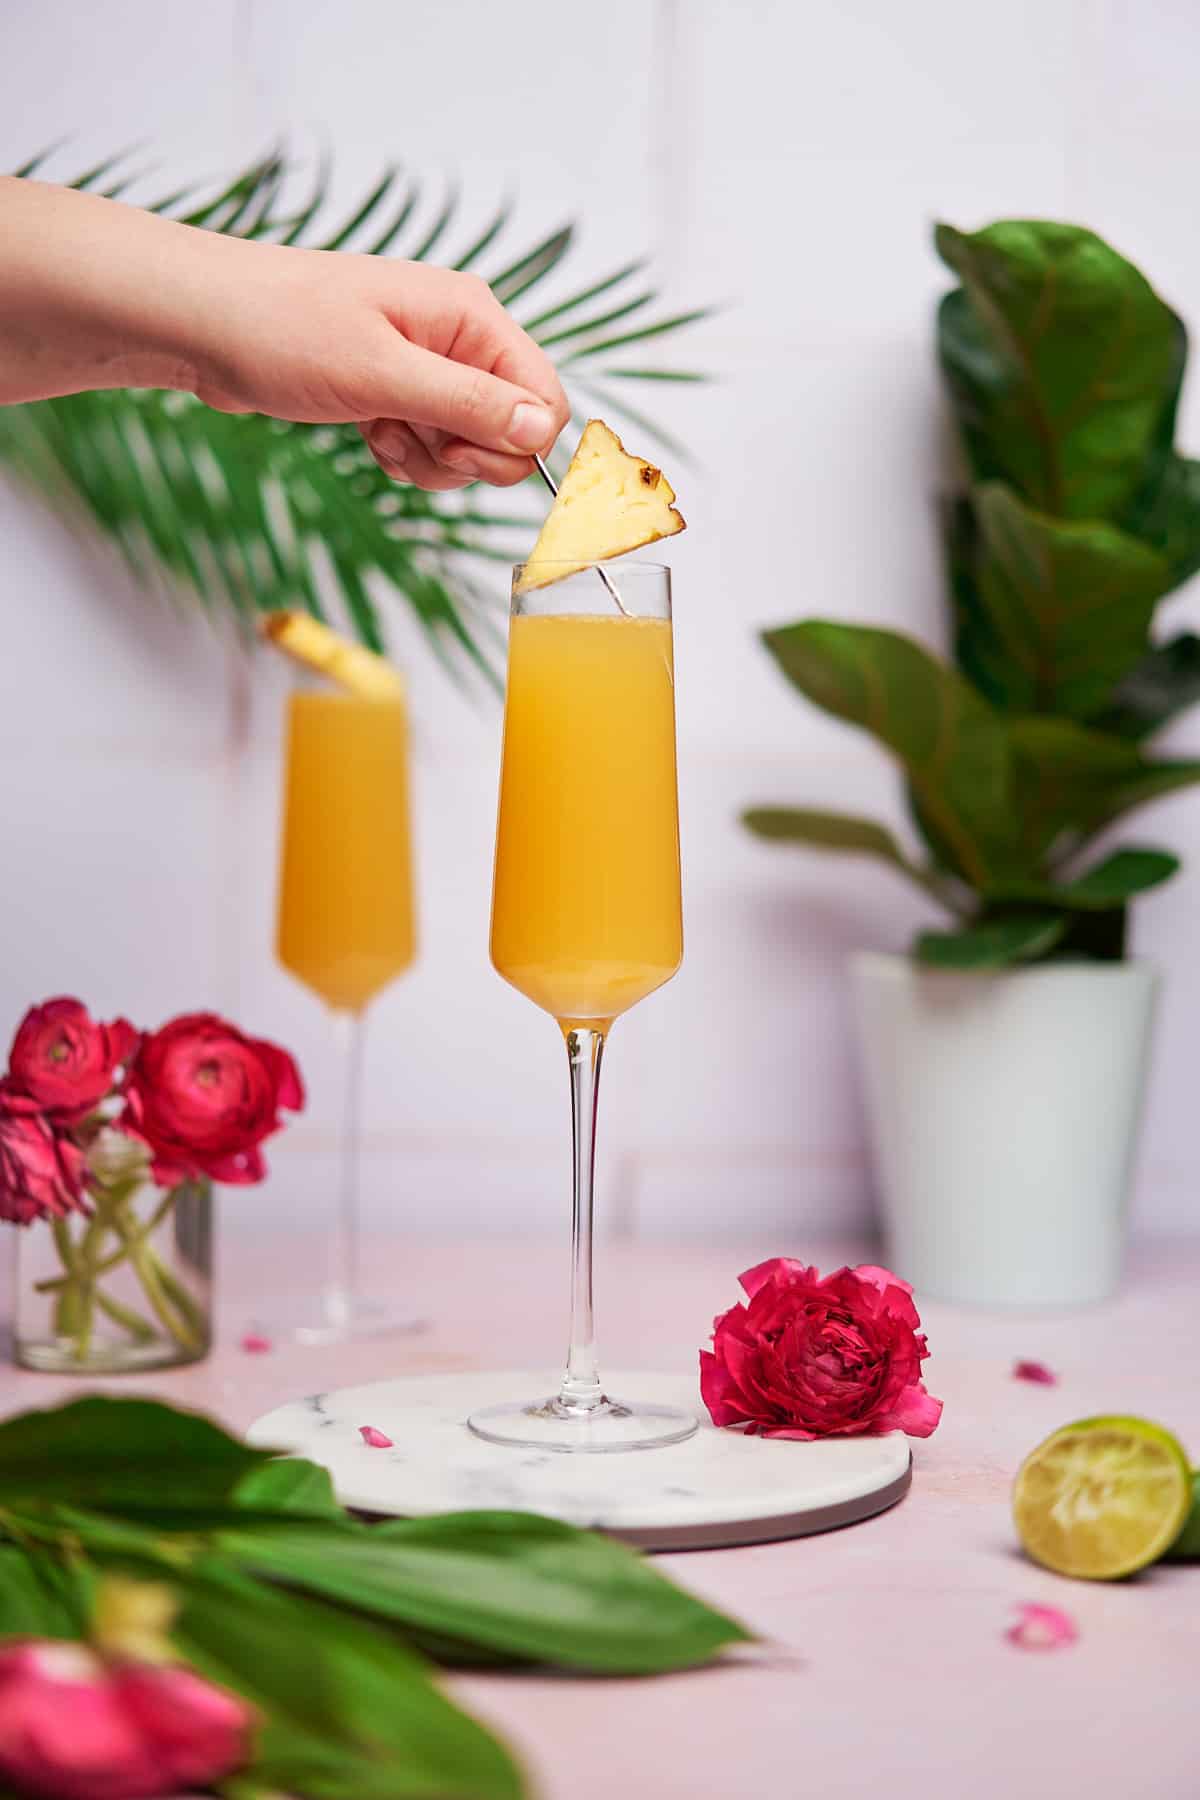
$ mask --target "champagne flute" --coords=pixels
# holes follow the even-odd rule
[[[680,1441],[696,1431],[696,1417],[675,1407],[626,1403],[606,1395],[599,1376],[593,1318],[593,1188],[598,1084],[603,1051],[614,1020],[672,977],[681,962],[682,944],[670,571],[650,563],[623,563],[618,577],[622,611],[606,599],[599,564],[526,593],[514,577],[492,915],[491,954],[496,971],[557,1021],[566,1043],[570,1077],[574,1162],[570,1341],[565,1372],[557,1395],[481,1409],[468,1419],[472,1431],[493,1442],[569,1452],[600,1452],[650,1448]]]
[[[408,728],[403,692],[376,698],[336,689],[299,675],[288,703],[276,942],[278,961],[321,999],[331,1014],[342,1066],[343,1098],[338,1147],[338,1192],[327,1247],[324,1289],[301,1299],[285,1324],[303,1341],[318,1342],[412,1326],[413,1319],[389,1303],[369,1298],[363,1291],[359,1211],[362,1082],[366,1008],[378,993],[413,963],[416,947],[408,773]]]

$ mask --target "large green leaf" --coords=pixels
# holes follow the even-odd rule
[[[514,1659],[615,1674],[645,1674],[702,1664],[722,1647],[748,1637],[742,1626],[670,1583],[644,1558],[606,1538],[535,1515],[482,1512],[389,1523],[332,1538],[302,1527],[234,1528],[217,1535],[218,1549],[245,1569],[402,1624],[411,1635],[427,1632],[440,1644],[476,1647]]]
[[[346,1521],[346,1514],[335,1498],[332,1482],[327,1469],[299,1457],[283,1457],[261,1464],[240,1480],[232,1496],[234,1506],[248,1511],[272,1514],[297,1514],[305,1517]]]
[[[1188,333],[1182,320],[1174,316],[1173,364],[1165,401],[1136,490],[1117,523],[1163,555],[1171,569],[1173,586],[1181,583],[1200,567],[1200,464],[1180,455],[1174,447],[1177,413],[1188,357]]]
[[[1126,844],[1125,850],[1118,850],[1068,882],[1006,882],[988,892],[988,904],[1012,901],[1054,905],[1072,913],[1107,913],[1168,880],[1178,873],[1178,859],[1166,850],[1135,850]]]
[[[763,633],[764,641],[786,676],[819,707],[871,732],[903,763],[921,813],[936,834],[939,853],[949,868],[977,888],[1016,870],[1013,860],[1015,838],[1008,756],[1002,720],[962,677],[944,666],[914,641],[894,632],[821,621],[809,621]]]
[[[197,1507],[225,1501],[248,1472],[267,1460],[270,1452],[253,1449],[224,1432],[209,1420],[149,1400],[88,1396],[54,1410],[28,1412],[0,1423],[0,1512],[23,1503],[45,1504],[60,1501],[77,1506],[107,1509]]]
[[[952,933],[927,931],[918,935],[914,947],[918,960],[935,967],[956,970],[982,970],[1002,968],[1016,963],[1036,960],[1051,952],[1065,934],[1066,922],[1063,916],[1049,911],[1015,915],[1009,918],[983,922]]]
[[[1139,271],[1090,230],[1046,221],[1002,221],[970,235],[943,224],[936,228],[937,251],[964,284],[945,298],[939,314],[939,350],[976,478],[1005,480],[1042,513],[1067,518],[1118,518],[1138,494],[1166,412],[1173,408],[1178,382],[1176,319]]]
[[[1009,728],[1015,800],[1025,858],[1032,864],[1054,851],[1082,841],[1142,804],[1200,781],[1200,761],[1183,759],[1155,761],[1146,758],[1135,744],[1091,730],[1066,719],[1027,718],[1012,721]]]
[[[52,1552],[28,1546],[0,1543],[0,1638],[29,1637],[76,1640],[85,1634],[89,1618],[92,1586],[86,1571],[76,1563],[65,1562]]]
[[[1030,510],[1002,483],[987,483],[975,491],[975,509],[980,528],[976,582],[980,605],[989,620],[993,669],[1002,656],[1005,703],[1008,709],[1086,719],[1106,704],[1116,683],[1138,663],[1146,648],[1154,604],[1171,583],[1166,561],[1134,539],[1100,520],[1061,522]]]
[[[1093,723],[1100,729],[1138,741],[1151,735],[1200,700],[1200,637],[1187,631],[1148,650],[1136,666],[1118,684],[1109,707]]]
[[[268,1786],[319,1800],[417,1800],[519,1800],[523,1785],[510,1756],[490,1733],[456,1708],[432,1683],[426,1665],[395,1637],[320,1601],[252,1581],[212,1557],[193,1566],[181,1588],[183,1605],[173,1633],[178,1646],[199,1672],[243,1694],[268,1715],[251,1774]]]
[[[908,858],[890,831],[873,821],[845,815],[804,808],[760,807],[744,811],[742,821],[753,834],[772,842],[789,842],[822,849],[870,856],[890,864],[939,900],[945,898],[934,874]]]
[[[1104,912],[1120,906],[1135,896],[1156,887],[1172,877],[1180,867],[1179,859],[1170,853],[1148,848],[1126,847],[1111,854],[1083,874],[1066,883],[1025,881],[1002,886],[989,893],[988,900],[1050,903],[1072,911]]]
[[[1130,509],[1123,521],[1124,527],[1163,555],[1171,569],[1172,585],[1178,585],[1200,569],[1200,462],[1183,457],[1172,451],[1168,457],[1155,487]]]

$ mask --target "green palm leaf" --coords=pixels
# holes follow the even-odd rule
[[[187,394],[118,388],[0,409],[0,460],[62,512],[85,519],[117,545],[140,581],[191,591],[210,612],[231,614],[247,628],[257,613],[300,604],[319,616],[333,605],[365,644],[385,645],[389,601],[407,605],[439,659],[457,676],[472,668],[493,677],[500,649],[495,592],[475,576],[493,563],[519,560],[542,511],[519,492],[483,498],[484,489],[438,495],[396,486],[379,470],[353,427],[301,425],[211,411]],[[460,221],[460,194],[452,188],[430,210],[419,182],[389,165],[353,205],[321,224],[329,201],[332,168],[325,158],[306,182],[278,145],[223,183],[183,185],[151,203],[149,210],[210,230],[257,240],[425,260],[432,255],[457,269],[479,268],[506,307],[526,299],[566,266],[575,249],[575,225],[567,222],[524,251],[503,253],[513,207],[506,201],[456,255],[446,247]],[[683,447],[603,382],[667,382],[705,379],[689,370],[601,368],[591,360],[618,348],[669,335],[707,316],[703,309],[647,319],[614,336],[609,328],[654,306],[656,291],[634,285],[645,264],[637,259],[541,307],[523,322],[562,366],[578,421],[598,406],[680,455]],[[139,145],[97,162],[70,185],[126,193],[146,172],[126,172]],[[17,174],[44,173],[58,146],[29,159]]]

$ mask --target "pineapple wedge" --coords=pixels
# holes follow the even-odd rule
[[[516,586],[519,593],[542,587],[603,560],[615,557],[684,530],[686,522],[674,507],[675,493],[660,469],[626,451],[618,436],[599,419],[589,420],[553,504]]]
[[[260,628],[262,636],[298,664],[329,679],[360,698],[391,699],[403,696],[403,685],[399,673],[382,657],[343,637],[309,614],[301,611],[277,610],[264,615]]]

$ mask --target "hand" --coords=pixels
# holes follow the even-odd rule
[[[379,258],[258,244],[197,230],[111,201],[37,182],[0,178],[0,404],[111,386],[161,386],[190,390],[209,405],[229,412],[256,411],[303,423],[356,423],[385,472],[430,490],[459,488],[476,479],[509,486],[532,472],[531,452],[549,450],[570,412],[553,365],[476,276]]]
[[[196,330],[194,391],[207,403],[226,411],[256,410],[281,418],[320,422],[356,422],[384,472],[432,491],[459,488],[476,478],[507,487],[532,473],[531,451],[548,451],[569,416],[568,404],[550,359],[508,316],[485,282],[472,275],[363,256],[214,242],[212,248],[224,252],[218,286],[224,315],[214,321],[209,292],[205,323]]]

